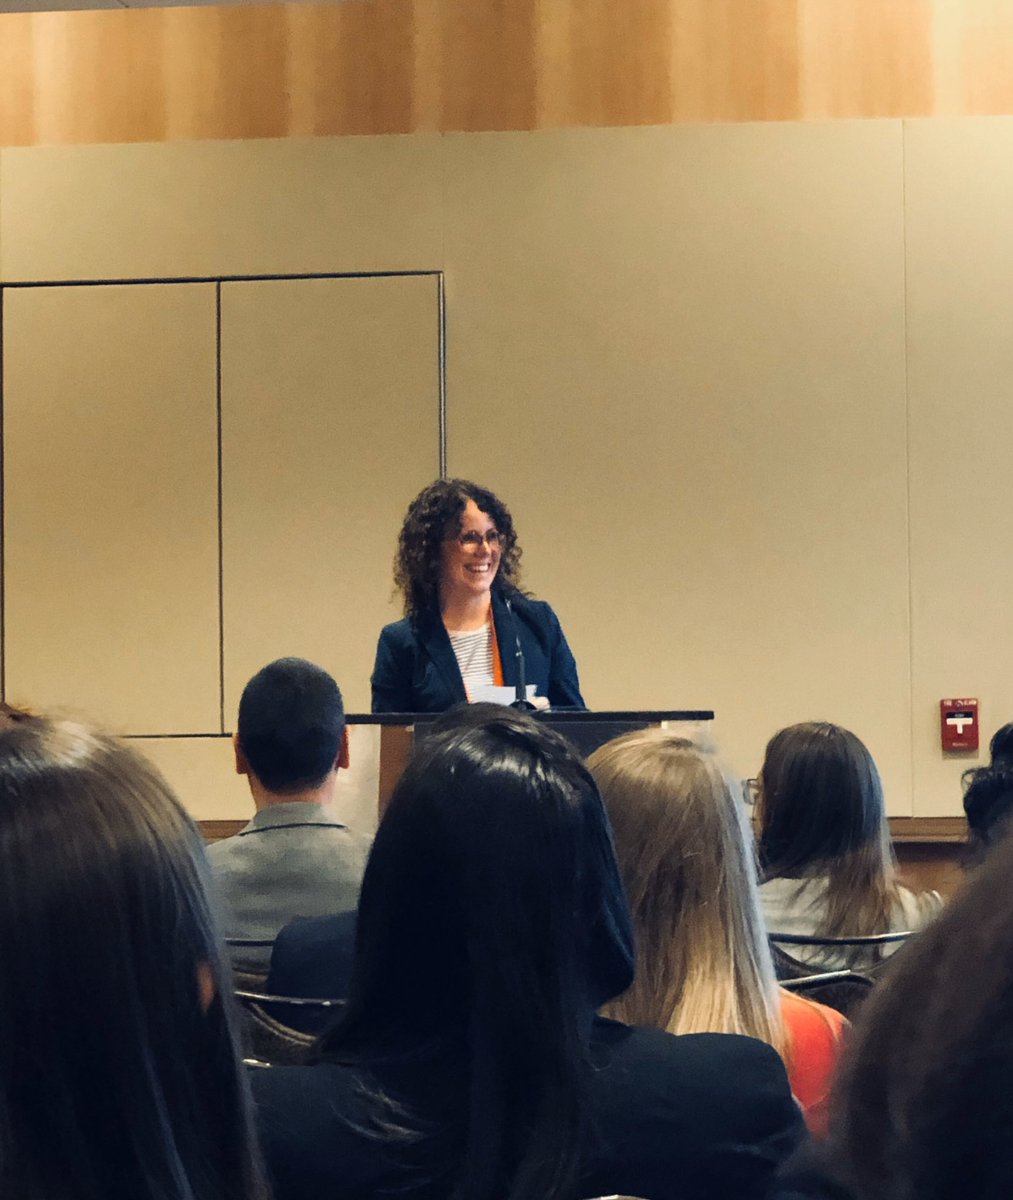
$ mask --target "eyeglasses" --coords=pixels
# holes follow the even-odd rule
[[[479,549],[484,544],[491,549],[498,547],[501,543],[500,533],[496,530],[492,529],[483,534],[476,530],[465,531],[458,534],[454,539],[462,549],[471,550]]]

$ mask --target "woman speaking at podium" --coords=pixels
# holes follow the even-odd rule
[[[520,550],[509,509],[491,492],[463,479],[450,479],[429,484],[410,504],[400,534],[393,578],[404,599],[405,618],[385,627],[380,634],[372,680],[372,712],[439,712],[476,697],[478,689],[492,685],[514,689],[520,679],[535,688],[534,707],[586,708],[580,692],[575,661],[555,614],[547,603],[530,598],[519,587]]]

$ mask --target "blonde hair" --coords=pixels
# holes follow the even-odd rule
[[[653,1026],[673,1033],[728,1032],[754,1036],[785,1052],[787,1038],[781,1015],[779,995],[758,901],[756,871],[741,798],[713,752],[666,730],[652,729],[628,734],[604,745],[588,760],[612,823],[618,859],[632,915],[636,939],[636,975],[630,990],[606,1008],[606,1014],[628,1023]]]

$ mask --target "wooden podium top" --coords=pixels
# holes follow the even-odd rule
[[[550,709],[531,713],[537,719],[548,719],[553,722],[572,723],[631,722],[654,724],[666,721],[696,722],[714,720],[714,710],[587,710]],[[443,713],[358,713],[345,715],[348,724],[364,724],[408,726],[430,722],[444,715]]]

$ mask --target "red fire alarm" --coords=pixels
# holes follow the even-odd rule
[[[977,750],[979,745],[978,700],[974,698],[961,698],[940,700],[940,715],[941,743],[943,751],[960,751]]]

